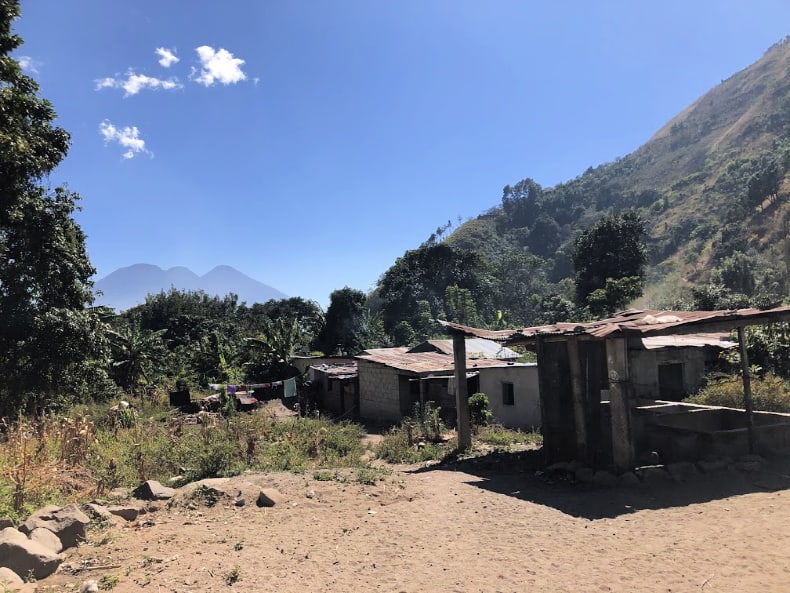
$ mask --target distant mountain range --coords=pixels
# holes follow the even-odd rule
[[[232,267],[224,265],[215,267],[203,276],[199,276],[187,268],[179,266],[165,270],[155,265],[141,263],[118,269],[96,282],[93,288],[98,295],[95,304],[109,306],[122,311],[144,302],[147,295],[168,291],[172,288],[184,291],[202,291],[209,295],[223,297],[229,293],[237,294],[240,302],[246,302],[248,305],[287,298],[285,294],[240,272]]]

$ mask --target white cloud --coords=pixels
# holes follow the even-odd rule
[[[145,148],[145,141],[140,137],[138,128],[135,126],[127,126],[119,129],[108,120],[103,120],[99,126],[99,131],[106,143],[116,142],[126,151],[122,154],[122,158],[126,160],[133,158],[137,154],[142,153],[147,154],[153,158],[153,154]]]
[[[130,96],[138,94],[142,89],[150,89],[155,90],[159,89],[168,90],[180,89],[183,85],[179,82],[177,78],[161,79],[141,74],[136,74],[133,70],[128,70],[125,80],[123,77],[107,77],[95,80],[95,90],[100,90],[106,88],[119,88],[125,91],[125,96]]]
[[[33,74],[39,74],[38,67],[41,66],[41,62],[38,61],[29,56],[18,56],[18,62],[23,71]]]
[[[156,48],[155,53],[161,57],[158,62],[162,67],[167,68],[174,64],[179,62],[181,60],[175,55],[174,51],[161,47],[160,48]]]
[[[246,75],[241,68],[245,60],[233,57],[233,54],[222,48],[216,50],[209,46],[201,46],[196,49],[201,65],[200,73],[193,67],[191,78],[206,87],[211,86],[218,82],[225,85],[237,83],[247,79]]]

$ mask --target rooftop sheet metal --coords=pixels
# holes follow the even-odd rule
[[[648,350],[672,347],[714,347],[724,349],[734,348],[738,346],[738,342],[729,340],[729,334],[701,334],[657,336],[650,336],[641,338],[642,345]]]
[[[465,342],[467,357],[477,359],[485,358],[488,359],[516,359],[520,357],[520,354],[511,349],[505,347],[493,340],[482,338],[467,338]],[[431,348],[441,353],[453,355],[453,339],[431,339],[409,350],[409,352],[427,352]]]
[[[400,370],[421,374],[454,372],[454,356],[437,352],[428,352],[410,353],[404,348],[382,348],[380,349],[368,349],[356,357],[357,359],[385,365]],[[512,366],[513,363],[497,359],[481,359],[467,358],[467,369]]]
[[[730,329],[740,326],[765,324],[790,320],[790,306],[765,310],[749,309],[714,311],[679,311],[629,310],[621,312],[610,318],[586,323],[560,323],[513,330],[503,330],[495,331],[478,329],[447,322],[441,323],[451,331],[494,340],[509,344],[530,342],[539,336],[589,336],[597,338],[604,338],[627,332],[640,333],[644,335],[678,335]]]
[[[334,365],[329,365],[325,364],[319,365],[314,365],[310,368],[323,372],[330,378],[337,378],[335,379],[355,377],[357,374],[357,365],[355,361],[350,363],[346,363]]]

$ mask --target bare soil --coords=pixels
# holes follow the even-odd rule
[[[676,592],[789,591],[790,585],[790,465],[786,459],[771,461],[750,474],[730,469],[691,477],[687,482],[653,479],[631,487],[601,487],[549,479],[502,455],[443,466],[399,466],[383,479],[370,486],[353,481],[353,471],[328,482],[315,480],[312,474],[248,474],[231,479],[245,495],[245,506],[234,506],[232,499],[222,499],[213,506],[184,494],[134,522],[92,531],[89,542],[69,552],[58,574],[29,587],[42,591],[77,591],[85,580],[94,579],[116,592],[194,592],[217,591],[260,592],[339,592],[362,591],[407,592],[556,592],[639,591]],[[272,508],[260,508],[246,495],[262,488],[275,488],[284,498]]]

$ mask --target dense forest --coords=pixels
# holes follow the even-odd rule
[[[408,345],[441,334],[440,319],[481,327],[500,328],[597,318],[634,303],[656,307],[710,309],[776,305],[788,295],[788,175],[790,168],[790,43],[776,44],[762,60],[713,89],[631,155],[587,171],[573,180],[546,189],[528,177],[504,188],[501,199],[480,216],[455,227],[450,223],[438,227],[424,243],[396,260],[369,294],[345,286],[331,293],[328,310],[300,298],[241,304],[233,294],[220,298],[197,292],[171,292],[149,295],[145,303],[122,313],[93,305],[92,277],[95,272],[85,249],[85,236],[73,217],[80,195],[63,187],[49,188],[47,177],[68,154],[69,134],[55,125],[54,106],[38,95],[38,86],[10,55],[23,41],[10,28],[20,9],[16,1],[0,1],[0,328],[0,417],[69,405],[75,401],[113,398],[122,392],[143,394],[155,388],[284,379],[297,373],[289,364],[295,353],[355,354],[366,348]],[[784,329],[753,333],[754,359],[765,368],[782,370],[789,366]]]

